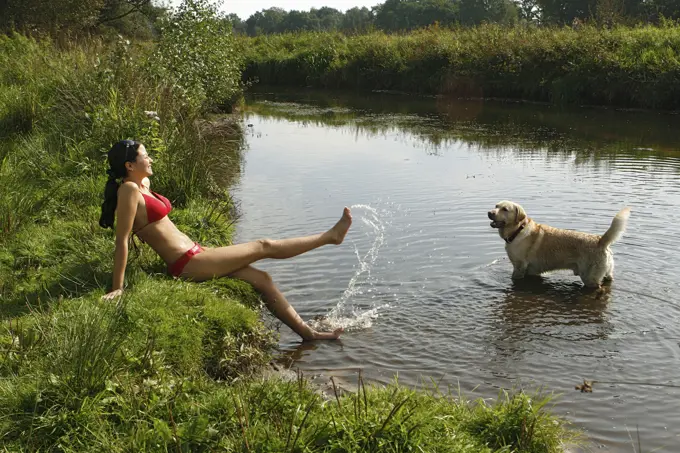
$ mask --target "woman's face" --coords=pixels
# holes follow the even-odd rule
[[[143,177],[149,176],[153,174],[151,165],[153,161],[148,154],[144,146],[145,145],[140,145],[137,151],[137,157],[134,162],[130,162],[126,164],[128,168],[128,174],[132,173],[136,173]]]

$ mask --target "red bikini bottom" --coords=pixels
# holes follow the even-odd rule
[[[204,250],[198,243],[194,243],[194,246],[186,252],[178,259],[175,262],[168,266],[168,271],[171,275],[175,277],[179,277],[182,273],[184,268],[189,261],[196,255],[200,253]]]

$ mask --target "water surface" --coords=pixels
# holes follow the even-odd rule
[[[281,361],[301,369],[307,376],[330,375],[354,384],[358,373],[373,381],[421,385],[424,379],[461,390],[469,397],[496,397],[499,388],[539,388],[561,394],[555,409],[588,434],[595,452],[636,452],[639,433],[643,451],[680,452],[680,388],[680,349],[679,256],[680,156],[680,117],[664,114],[586,109],[565,110],[535,105],[503,104],[378,94],[355,96],[315,92],[252,95],[246,114],[248,146],[241,177],[233,192],[242,209],[237,236],[239,242],[265,237],[290,237],[323,231],[336,221],[344,205],[353,206],[354,224],[343,245],[324,247],[290,260],[257,263],[271,273],[296,309],[307,321],[323,315],[349,327],[341,342],[302,344],[288,328],[281,328]],[[613,246],[616,264],[615,280],[609,291],[599,295],[584,290],[579,278],[562,271],[538,280],[513,283],[503,242],[489,225],[486,212],[503,198],[519,202],[536,221],[558,227],[603,234],[619,208],[633,208],[626,235]],[[591,395],[573,388],[584,379],[600,381]]]

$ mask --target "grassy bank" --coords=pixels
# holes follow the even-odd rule
[[[680,109],[680,28],[673,26],[660,27],[648,26],[605,29],[586,26],[578,30],[567,28],[507,27],[496,25],[484,25],[475,28],[441,29],[435,27],[402,35],[390,35],[380,32],[351,37],[336,33],[302,33],[245,38],[246,60],[245,78],[269,85],[307,86],[369,90],[393,90],[414,93],[440,94],[455,97],[497,97],[549,102],[663,109]]]
[[[113,142],[125,137],[144,141],[155,160],[154,189],[173,200],[172,220],[192,237],[206,245],[229,244],[233,232],[234,208],[226,188],[238,175],[242,135],[239,123],[207,122],[204,115],[237,99],[240,59],[236,43],[202,35],[215,45],[179,42],[171,29],[159,43],[93,42],[60,46],[15,35],[0,39],[0,439],[5,451],[140,451],[383,451],[556,452],[570,436],[563,421],[552,416],[541,398],[526,394],[502,395],[494,404],[474,403],[435,392],[417,392],[394,385],[387,388],[370,388],[326,402],[304,381],[261,380],[255,376],[267,361],[277,338],[259,317],[259,298],[249,286],[229,279],[198,284],[169,279],[163,262],[145,245],[131,252],[125,296],[117,303],[103,303],[99,297],[110,287],[113,262],[113,232],[97,225],[105,178],[105,154]],[[200,30],[193,30],[191,38],[200,39]],[[208,78],[212,68],[220,75]]]
[[[259,297],[250,287],[232,279],[196,286],[167,277],[164,264],[149,247],[131,248],[124,299],[117,305],[105,304],[98,299],[111,285],[114,231],[101,229],[97,224],[105,181],[106,154],[112,143],[122,138],[134,138],[146,143],[156,160],[155,189],[174,201],[173,219],[182,230],[206,244],[227,244],[231,241],[234,209],[225,187],[238,174],[242,136],[239,122],[211,124],[201,119],[205,113],[239,92],[238,73],[214,86],[201,79],[188,80],[161,52],[173,43],[162,40],[154,46],[137,45],[123,39],[112,43],[95,42],[56,45],[15,35],[0,37],[0,316],[2,323],[0,342],[0,436],[2,443],[27,450],[80,451],[104,445],[109,436],[131,436],[143,443],[154,438],[153,428],[136,434],[122,411],[100,401],[121,394],[120,405],[151,405],[177,383],[227,381],[248,376],[265,364],[276,339],[258,317]],[[100,417],[110,431],[93,433]],[[142,421],[153,427],[151,414]]]

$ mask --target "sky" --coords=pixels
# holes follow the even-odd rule
[[[370,8],[384,2],[384,0],[279,0],[223,0],[221,9],[227,13],[235,13],[244,21],[253,14],[258,11],[272,7],[278,7],[288,11],[294,9],[296,10],[307,11],[313,7],[317,9],[324,6],[332,7],[343,12],[354,7],[366,7]],[[171,5],[178,5],[181,0],[170,0]]]

